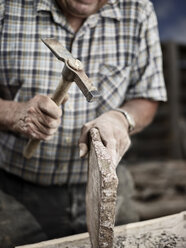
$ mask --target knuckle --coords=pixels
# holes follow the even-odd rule
[[[82,132],[84,132],[88,131],[91,127],[90,123],[85,123],[82,127]]]
[[[49,129],[48,131],[48,135],[52,135],[58,130],[56,129]]]
[[[41,106],[42,108],[43,109],[48,109],[46,108],[50,107],[52,101],[48,96],[40,95],[39,96],[39,100],[38,100],[40,108]]]
[[[33,130],[31,126],[28,126],[26,130],[28,131],[26,132],[29,137],[32,138],[37,138],[37,135]]]
[[[49,108],[52,103],[52,101],[48,96],[44,96],[43,99],[43,103],[46,105],[43,105],[47,108],[48,106]]]
[[[61,107],[59,108],[58,106],[58,116],[61,117],[62,115],[62,111]]]
[[[108,136],[107,140],[105,137],[104,143],[110,147],[114,149],[116,148],[117,142],[115,138],[113,137],[109,138]]]
[[[38,94],[34,96],[33,98],[34,100],[38,100],[43,96]]]
[[[27,112],[29,113],[27,114],[31,114],[36,113],[35,107],[31,106],[29,107]]]
[[[45,139],[47,141],[52,139],[53,137],[53,135],[48,135],[50,136],[46,136]]]
[[[58,127],[61,123],[61,119],[60,117],[57,121],[57,125]]]
[[[52,136],[53,138],[53,133],[48,132],[47,134],[42,134],[42,140],[48,141],[46,140],[51,140]]]
[[[131,138],[130,140],[129,135],[126,140],[126,141],[128,148],[131,144]]]
[[[116,145],[117,141],[116,141],[115,137],[113,137],[109,139],[109,142],[114,145]]]
[[[50,119],[49,118],[48,123],[49,128],[54,128],[58,127],[59,123],[59,121],[57,120]]]
[[[45,140],[46,139],[45,135],[41,134],[38,134],[37,137],[37,139],[41,140]]]
[[[31,124],[30,122],[26,124],[26,126],[29,131],[33,131],[33,127],[32,122]]]
[[[131,141],[129,137],[128,137],[123,144],[123,149],[124,153],[128,150],[131,144]]]
[[[31,103],[32,102],[36,104],[40,103],[41,101],[42,103],[43,95],[39,95],[39,94],[35,96],[31,99]]]

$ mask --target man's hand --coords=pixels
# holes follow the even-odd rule
[[[11,103],[12,107],[9,111],[9,124],[8,129],[14,132],[17,132],[23,134],[28,137],[31,138],[43,140],[47,140],[51,138],[57,129],[60,124],[62,112],[60,107],[59,107],[47,96],[41,95],[37,95],[29,101],[20,103],[13,102]]]
[[[127,121],[122,113],[115,111],[110,111],[103,114],[99,117],[92,121],[85,124],[82,129],[81,134],[79,141],[80,153],[80,157],[84,157],[87,154],[88,150],[88,134],[91,128],[95,127],[99,130],[102,141],[105,146],[108,150],[108,152],[111,156],[114,163],[116,167],[122,157],[128,149],[131,143],[130,138],[128,132],[128,125]]]

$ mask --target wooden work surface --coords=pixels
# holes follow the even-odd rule
[[[186,248],[186,211],[181,213],[151,220],[130,224],[119,226],[114,228],[115,235],[114,244],[113,248],[160,248],[158,247],[165,248],[165,247],[172,248]],[[86,234],[81,234],[62,238],[54,240],[47,241],[35,244],[17,247],[18,248],[90,248],[91,246],[88,233],[84,233]]]

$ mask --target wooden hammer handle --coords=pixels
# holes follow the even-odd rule
[[[58,106],[62,103],[68,90],[72,83],[66,80],[62,77],[52,97],[51,98]],[[32,157],[40,142],[40,140],[36,139],[30,139],[25,148],[23,152],[23,156],[28,159]]]

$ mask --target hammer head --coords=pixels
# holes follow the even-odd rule
[[[68,81],[68,75],[70,72],[70,77],[78,86],[86,98],[88,102],[91,102],[97,100],[100,96],[100,95],[97,90],[93,85],[91,81],[87,76],[83,68],[83,64],[79,60],[74,58],[70,52],[66,49],[63,46],[57,39],[53,38],[49,38],[47,39],[41,39],[44,43],[52,52],[57,58],[65,63],[65,66],[63,71],[62,72],[63,77],[67,79]]]

